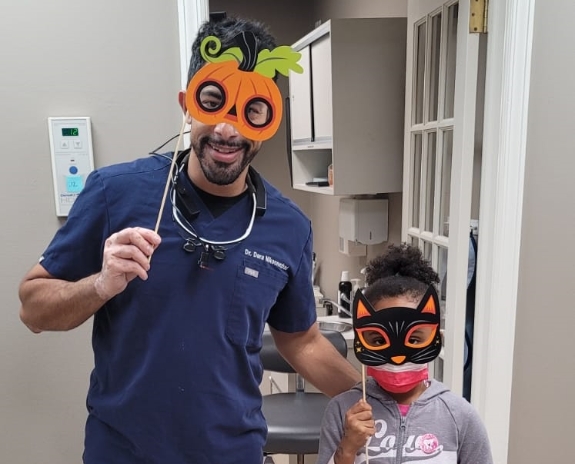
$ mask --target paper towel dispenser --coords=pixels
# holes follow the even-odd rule
[[[352,256],[365,256],[367,252],[366,246],[377,244],[387,241],[388,237],[388,199],[360,199],[344,198],[340,199],[339,210],[339,222],[340,252]]]

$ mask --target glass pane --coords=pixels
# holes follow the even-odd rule
[[[449,130],[442,133],[443,139],[442,168],[441,176],[440,211],[439,235],[449,236],[449,225],[450,203],[450,187],[452,162],[453,140],[453,130]]]
[[[439,381],[441,382],[443,381],[444,369],[444,363],[442,359],[438,357],[434,361],[434,379]]]
[[[414,73],[415,84],[414,95],[413,122],[416,124],[423,122],[424,83],[425,63],[426,37],[426,24],[425,22],[416,27],[416,36],[414,41],[416,49],[414,54],[416,58]]]
[[[440,303],[440,329],[442,332],[445,328],[445,309],[446,307],[445,302],[446,298],[447,268],[448,249],[444,247],[438,246],[438,262],[436,270],[439,276],[440,281],[437,289]],[[434,362],[434,378],[440,381],[443,381],[443,367],[444,369],[443,361],[439,356]]]
[[[412,246],[415,247],[419,247],[419,240],[418,238],[414,236],[408,235],[407,243]]]
[[[435,186],[436,156],[437,132],[431,132],[427,134],[427,152],[426,175],[425,207],[425,225],[424,230],[429,231],[433,231],[434,202]]]
[[[438,267],[437,271],[440,279],[440,283],[438,289],[438,294],[440,301],[441,329],[445,329],[445,311],[447,275],[447,269],[448,249],[443,247],[438,247]]]
[[[436,121],[438,114],[438,102],[439,76],[441,49],[441,30],[442,18],[441,13],[431,18],[431,54],[429,78],[429,106],[428,115],[429,121]]]
[[[420,198],[421,171],[422,157],[422,133],[418,133],[413,135],[413,161],[412,184],[412,217],[411,223],[412,227],[419,228]]]
[[[452,118],[454,115],[454,103],[455,83],[457,39],[458,17],[458,11],[459,5],[456,3],[448,8],[447,15],[447,34],[446,57],[446,70],[445,95],[444,118]]]
[[[432,252],[433,246],[431,242],[425,241],[424,240],[424,245],[423,252],[424,258],[431,263],[432,259]]]

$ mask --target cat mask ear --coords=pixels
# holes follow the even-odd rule
[[[361,363],[370,366],[375,366],[388,363],[399,365],[408,362],[420,364],[426,363],[436,358],[439,354],[441,349],[440,320],[440,312],[439,299],[434,287],[430,286],[419,303],[417,308],[397,307],[376,310],[361,292],[356,292],[352,308],[352,318],[355,336],[354,345],[355,355]]]

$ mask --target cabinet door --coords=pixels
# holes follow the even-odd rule
[[[313,116],[313,140],[319,142],[327,140],[331,140],[333,132],[332,129],[332,110],[331,45],[330,34],[328,33],[311,44],[311,55]]]
[[[299,141],[308,142],[312,140],[311,99],[311,79],[310,56],[310,48],[308,46],[298,51],[302,54],[299,63],[303,69],[303,74],[290,72],[289,77],[289,86],[291,109],[290,107],[291,121],[291,138],[294,143]]]

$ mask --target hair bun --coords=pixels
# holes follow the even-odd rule
[[[387,250],[383,255],[377,257],[370,261],[366,268],[366,283],[369,285],[380,279],[396,276],[415,279],[428,285],[435,283],[439,283],[439,277],[430,264],[423,256],[421,250],[418,248],[404,243],[399,245],[390,245]]]

